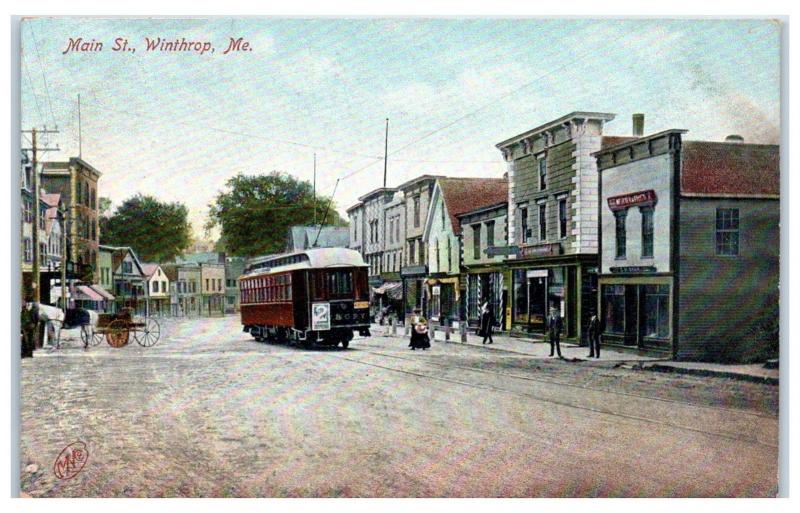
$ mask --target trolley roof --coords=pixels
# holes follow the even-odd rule
[[[282,254],[256,258],[248,262],[247,273],[240,278],[245,278],[256,275],[302,269],[348,267],[367,267],[360,253],[354,250],[345,248],[316,248]]]

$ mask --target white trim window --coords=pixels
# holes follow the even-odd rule
[[[715,232],[716,238],[716,255],[721,256],[739,256],[739,208],[716,208],[716,228]]]

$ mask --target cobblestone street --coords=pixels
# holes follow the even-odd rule
[[[429,351],[409,351],[403,337],[377,336],[354,339],[348,350],[310,350],[256,342],[241,329],[237,316],[209,319],[165,320],[160,343],[145,349],[134,342],[118,350],[103,344],[84,351],[76,337],[59,351],[39,351],[22,362],[21,437],[21,490],[29,496],[267,496],[271,497],[560,496],[774,496],[777,492],[778,456],[778,386],[717,378],[647,372],[609,362],[559,360],[457,343],[435,342]],[[70,480],[58,480],[53,473],[54,461],[65,446],[78,440],[86,444],[89,456],[84,469]]]

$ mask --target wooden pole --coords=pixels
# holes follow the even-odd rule
[[[32,269],[32,283],[33,301],[39,304],[41,299],[40,288],[40,257],[39,240],[40,206],[40,188],[37,155],[37,131],[34,127],[31,132],[32,152],[33,190],[33,198],[34,220],[32,231],[33,256]]]

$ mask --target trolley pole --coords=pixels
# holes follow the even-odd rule
[[[384,165],[383,187],[386,188],[387,186],[387,179],[388,157],[388,138],[389,124],[389,120],[390,119],[386,118],[385,139]]]

